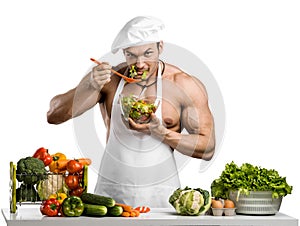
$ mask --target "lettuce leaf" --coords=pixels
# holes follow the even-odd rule
[[[285,196],[288,194],[291,194],[293,187],[289,185],[286,181],[286,177],[281,177],[277,171],[273,169],[268,169],[257,166],[247,163],[242,164],[239,168],[233,161],[231,163],[227,163],[219,178],[214,180],[211,185],[211,193],[213,197],[218,198],[229,198],[229,192],[236,190],[240,191],[240,193],[247,194],[251,191],[272,191],[272,197],[277,198]]]

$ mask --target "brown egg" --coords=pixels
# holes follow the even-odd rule
[[[211,207],[214,208],[223,208],[223,203],[219,200],[212,200],[212,202]]]
[[[235,206],[234,202],[232,200],[226,199],[224,202],[224,208],[234,208]]]

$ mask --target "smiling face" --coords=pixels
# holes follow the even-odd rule
[[[159,56],[162,51],[163,47],[163,43],[162,41],[158,43],[152,43],[139,46],[137,46],[129,47],[123,50],[127,64],[131,69],[133,65],[137,73],[134,76],[134,78],[142,78],[143,74],[147,73],[146,74],[146,79],[155,73],[156,73],[157,68],[159,59]]]

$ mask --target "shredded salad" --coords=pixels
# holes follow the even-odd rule
[[[134,121],[142,123],[148,122],[148,120],[150,117],[150,115],[156,111],[157,107],[154,103],[148,103],[146,100],[137,98],[132,95],[128,96],[126,96],[121,98],[121,102],[123,111],[125,117],[129,117],[133,119]]]

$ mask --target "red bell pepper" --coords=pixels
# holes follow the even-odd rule
[[[38,149],[37,149],[33,156],[35,158],[37,158],[43,161],[45,166],[48,166],[52,161],[53,160],[51,155],[48,153],[48,149],[47,149],[43,147],[42,147]]]
[[[57,216],[60,212],[60,207],[61,205],[57,199],[53,198],[50,199],[46,200],[45,199],[42,203],[40,207],[40,210],[42,214],[50,217]]]

